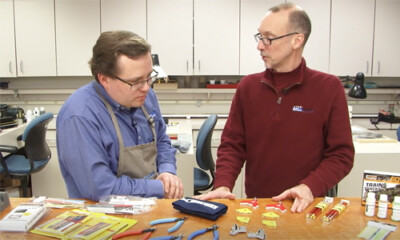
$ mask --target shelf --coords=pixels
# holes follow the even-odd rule
[[[231,100],[236,90],[237,89],[227,88],[228,89],[220,88],[211,89],[209,88],[184,88],[180,89],[155,90],[157,96],[159,100]],[[76,89],[0,89],[0,96],[10,97],[12,96],[17,98],[24,96],[35,95],[33,96],[43,95],[48,97],[50,95],[58,96],[57,99],[62,95],[68,96],[73,93]],[[395,100],[399,98],[400,92],[400,88],[378,88],[376,89],[367,89],[368,96],[374,95],[379,99],[378,95],[383,95],[390,96],[390,99]],[[370,98],[364,99],[355,99],[349,98],[349,100],[356,101],[367,101],[371,100]],[[349,89],[345,89],[345,92],[348,93]]]

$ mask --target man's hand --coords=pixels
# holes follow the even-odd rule
[[[203,194],[195,196],[193,198],[201,200],[220,199],[231,199],[231,200],[235,199],[235,195],[226,187],[219,187],[219,188]]]
[[[290,198],[290,199],[294,199],[294,202],[291,208],[292,213],[293,212],[301,212],[306,208],[313,202],[314,198],[313,194],[308,186],[304,184],[301,184],[296,186],[285,191],[279,195],[271,198],[274,201],[282,201],[282,200]]]
[[[177,177],[177,176],[167,172],[165,172],[158,175],[156,179],[162,181],[164,188],[164,197],[168,199],[174,199],[181,198],[183,195],[183,187],[181,179]]]

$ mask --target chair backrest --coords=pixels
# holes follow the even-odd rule
[[[218,119],[218,115],[210,115],[205,121],[202,125],[200,129],[197,137],[196,146],[196,160],[199,167],[204,170],[214,170],[215,168],[215,164],[212,156],[211,145],[211,139],[214,128]]]
[[[400,125],[397,130],[397,136],[399,142],[400,140]]]
[[[29,123],[25,129],[23,134],[22,139],[25,143],[25,148],[26,154],[28,159],[35,161],[36,160],[43,160],[51,158],[51,151],[46,141],[46,136],[47,126],[49,122],[53,119],[53,114],[49,112],[38,116]]]

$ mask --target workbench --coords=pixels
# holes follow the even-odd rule
[[[234,239],[248,239],[246,233],[240,233],[232,237],[229,232],[235,223],[241,226],[246,226],[247,232],[255,232],[263,228],[266,235],[266,239],[302,239],[357,239],[357,235],[363,230],[369,220],[375,220],[395,225],[398,229],[394,232],[390,233],[388,240],[395,239],[400,239],[400,222],[391,221],[390,217],[382,220],[376,217],[366,217],[364,214],[364,206],[362,206],[360,198],[345,198],[350,201],[349,207],[335,219],[330,223],[323,223],[322,219],[322,215],[328,212],[331,207],[342,199],[340,198],[335,198],[333,204],[324,212],[314,220],[306,219],[306,215],[321,198],[317,198],[306,210],[301,213],[291,213],[289,208],[293,205],[291,200],[286,200],[282,202],[287,209],[285,213],[275,210],[265,210],[266,204],[271,204],[276,203],[269,199],[258,199],[259,207],[254,209],[250,206],[241,205],[240,203],[243,199],[229,200],[225,199],[213,200],[227,205],[228,209],[227,213],[214,221],[183,213],[173,208],[172,202],[176,200],[163,199],[157,200],[157,206],[151,211],[147,213],[139,215],[115,215],[119,217],[131,218],[139,221],[130,229],[145,229],[151,227],[149,223],[154,220],[162,218],[183,217],[189,217],[175,233],[168,234],[166,230],[170,228],[176,223],[167,223],[155,225],[156,230],[151,237],[183,234],[185,239],[194,231],[210,227],[216,223],[219,227],[218,229],[221,240]],[[4,240],[11,239],[15,240],[21,239],[28,240],[33,239],[38,240],[55,239],[31,233],[22,233],[0,232],[0,239]],[[277,227],[272,229],[262,224],[262,220],[267,220],[262,214],[271,211],[279,215],[279,219],[275,219]],[[11,198],[11,206],[7,208],[0,215],[2,219],[8,212],[19,204],[28,202],[30,198]],[[55,217],[67,209],[52,209],[51,213],[41,220],[38,224]],[[246,224],[239,222],[235,219],[239,216],[245,216],[250,217],[250,222]],[[213,234],[212,231],[195,238],[196,240],[207,239],[212,239]],[[248,214],[240,214],[235,210],[246,207],[254,212]],[[121,239],[138,239],[143,235],[138,235],[123,238]],[[388,212],[388,216],[391,216],[391,208]],[[94,204],[91,201],[87,201],[88,204]]]

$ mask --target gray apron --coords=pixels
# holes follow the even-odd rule
[[[119,143],[119,153],[118,168],[117,177],[124,175],[126,175],[132,178],[156,178],[158,174],[157,173],[156,158],[157,154],[156,141],[157,137],[155,131],[154,123],[154,119],[150,117],[144,105],[141,108],[147,118],[153,134],[153,141],[149,143],[134,146],[126,147],[124,145],[123,140],[117,120],[115,115],[112,109],[110,104],[106,101],[104,97],[101,93],[96,86],[96,90],[99,95],[106,106],[111,116],[118,137]]]

